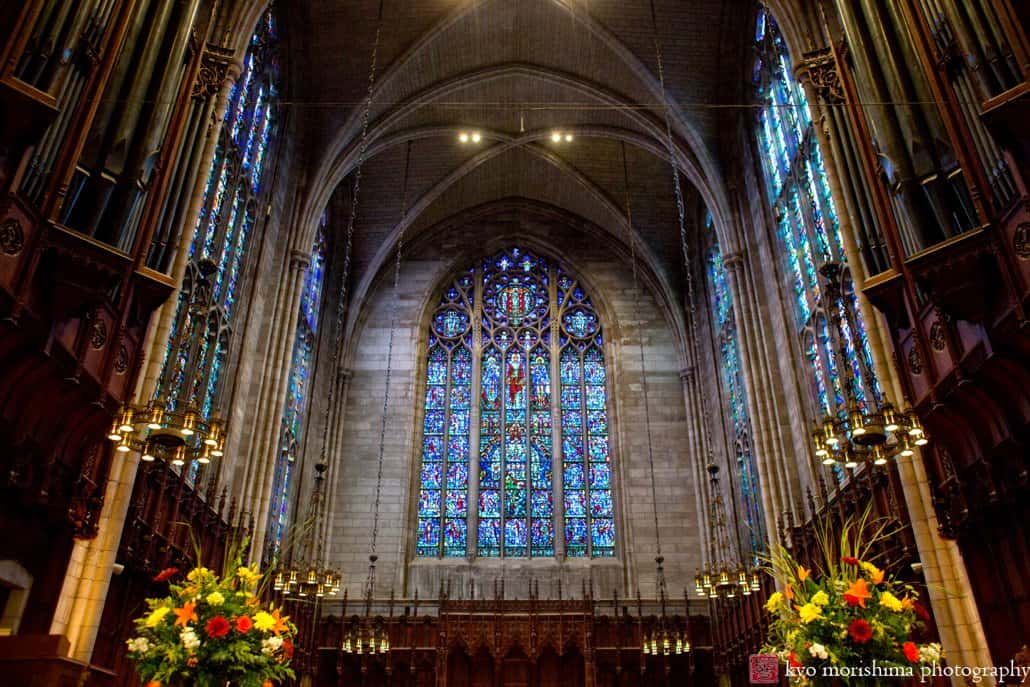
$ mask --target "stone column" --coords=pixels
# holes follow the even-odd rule
[[[701,562],[706,565],[710,562],[706,545],[710,541],[709,503],[707,492],[707,476],[703,457],[707,454],[702,445],[700,429],[703,420],[698,409],[695,378],[695,367],[686,367],[679,372],[682,385],[688,425],[695,429],[690,434],[688,453],[693,457],[695,497],[700,538],[704,544],[701,549]]]
[[[64,634],[70,641],[69,657],[84,662],[90,662],[108,592],[141,455],[136,451],[116,455],[105,490],[105,506],[100,517],[97,535],[94,539],[75,541],[50,630],[50,634]],[[152,397],[164,362],[167,341],[178,301],[176,291],[152,319],[148,332],[144,372],[132,401],[137,404]],[[205,169],[211,165],[220,133],[222,118],[217,113],[224,112],[232,85],[242,65],[226,62],[214,103],[209,109],[211,120],[206,136],[194,144],[204,148],[199,162]],[[181,284],[193,236],[191,220],[199,214],[207,179],[200,175],[195,183],[187,217],[190,221],[181,231],[178,251],[172,274],[175,284]]]
[[[972,596],[965,592],[971,589],[966,568],[956,542],[940,537],[923,458],[918,451],[912,458],[897,458],[897,464],[907,508],[942,643],[952,664],[986,666],[992,664],[979,614]],[[884,325],[884,320],[868,301],[862,290],[868,276],[859,257],[856,227],[851,223],[849,213],[838,213],[843,250],[849,258],[849,265],[861,315],[865,324],[873,361],[873,367],[884,393],[898,403],[905,397],[892,359],[890,337]],[[826,165],[827,176],[834,199],[838,202],[845,197],[840,182],[840,163],[832,152],[838,149],[822,119],[820,94],[810,79],[804,77],[801,81],[813,111],[813,125]],[[952,680],[955,687],[964,687],[964,683],[957,677]]]
[[[329,409],[327,421],[330,425],[328,435],[329,446],[324,449],[328,457],[329,471],[329,485],[327,489],[325,511],[322,516],[324,551],[324,561],[333,561],[331,546],[334,540],[327,533],[335,518],[336,495],[338,492],[343,461],[341,452],[343,444],[344,420],[347,398],[353,373],[351,369],[338,369],[334,371],[336,387],[333,407]]]
[[[255,529],[251,541],[251,560],[261,560],[264,550],[272,490],[278,458],[281,423],[288,387],[290,367],[296,334],[300,300],[311,255],[294,249],[283,269],[271,319],[272,326],[267,340],[265,374],[259,386],[257,406],[247,447],[240,446],[240,455],[249,457],[245,463],[241,487],[243,507],[255,517]]]
[[[796,471],[799,461],[788,463],[780,436],[781,422],[778,411],[778,400],[770,384],[773,379],[769,352],[764,343],[764,334],[767,330],[758,312],[757,293],[749,276],[743,254],[737,253],[723,256],[734,304],[742,368],[748,393],[748,402],[754,436],[755,452],[761,484],[762,504],[770,544],[778,543],[780,534],[777,530],[777,518],[792,507],[798,496],[791,487],[792,483],[788,476],[792,468]]]

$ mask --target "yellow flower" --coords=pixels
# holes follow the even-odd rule
[[[885,607],[895,612],[901,612],[904,607],[904,603],[888,591],[885,591],[881,593],[879,600],[880,605]]]
[[[220,592],[216,591],[208,595],[206,598],[207,603],[212,606],[219,606],[223,604],[225,600],[224,596]]]
[[[782,599],[783,595],[778,591],[771,594],[767,601],[765,605],[766,610],[770,612],[775,611],[778,607]]]
[[[157,626],[170,611],[170,608],[163,606],[153,610],[146,619],[145,624],[148,627],[152,628]]]
[[[797,578],[801,583],[808,579],[810,575],[810,571],[803,567],[799,565],[797,571]]]
[[[884,578],[884,571],[872,564],[867,562],[862,562],[860,565],[869,577],[870,581],[874,584],[879,584],[883,582]]]
[[[204,567],[198,567],[189,572],[186,578],[192,582],[202,581],[202,580],[213,577],[213,572]]]
[[[811,597],[811,603],[820,606],[824,606],[828,604],[829,600],[828,596],[825,591],[821,590]]]
[[[237,572],[237,577],[244,581],[253,582],[259,580],[261,576],[260,573],[256,572],[245,566],[241,566]]]
[[[802,623],[809,623],[821,617],[821,608],[813,603],[811,602],[797,608]]]
[[[276,618],[264,611],[259,611],[253,615],[254,627],[263,632],[269,632],[277,623]]]

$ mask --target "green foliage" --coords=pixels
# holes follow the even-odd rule
[[[862,516],[846,521],[837,537],[827,523],[816,532],[823,558],[812,570],[805,569],[786,548],[778,547],[767,558],[768,567],[781,589],[770,596],[765,608],[772,614],[766,651],[777,654],[791,666],[847,666],[851,668],[875,664],[882,668],[910,669],[921,664],[935,663],[942,658],[938,644],[915,644],[913,634],[921,630],[926,611],[918,604],[918,592],[910,585],[894,580],[876,565],[878,545],[895,534],[886,521],[872,521],[868,507]]]
[[[180,683],[205,687],[223,687],[228,680],[236,687],[257,687],[295,677],[290,665],[294,649],[295,626],[276,608],[262,606],[259,595],[266,576],[242,564],[242,552],[247,549],[244,541],[231,545],[225,568],[221,576],[204,567],[196,567],[182,579],[179,570],[169,569],[158,575],[154,581],[171,580],[168,597],[147,599],[148,612],[135,621],[137,635],[128,641],[129,656],[148,687],[173,687]]]

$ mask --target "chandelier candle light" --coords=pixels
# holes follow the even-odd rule
[[[875,409],[859,402],[855,390],[856,379],[849,377],[845,381],[846,407],[839,410],[836,416],[827,416],[814,430],[812,436],[816,456],[827,466],[842,462],[846,468],[856,468],[862,461],[884,466],[891,457],[911,457],[914,453],[914,447],[926,445],[929,440],[917,415],[910,409],[899,411],[883,396]],[[823,265],[819,270],[826,280],[826,301],[832,305],[828,310],[838,336],[837,352],[839,369],[850,369],[848,352],[845,347],[845,326],[855,332],[854,314],[844,298],[842,284],[843,270],[840,264],[831,262]],[[864,359],[859,355],[859,368],[863,382],[873,379]]]
[[[115,451],[123,453],[133,450],[141,451],[141,461],[150,462],[160,458],[175,466],[180,467],[195,460],[198,464],[205,465],[224,455],[225,425],[219,418],[206,418],[192,406],[177,407],[158,399],[144,406],[125,405],[113,422],[107,438],[116,445]]]

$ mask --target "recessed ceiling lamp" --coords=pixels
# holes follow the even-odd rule
[[[475,143],[479,143],[482,139],[481,135],[479,131],[465,132],[467,131],[461,131],[458,136],[460,143],[466,144],[470,142]]]
[[[573,134],[569,132],[556,131],[552,131],[551,138],[552,142],[556,143],[567,142],[573,142]]]

